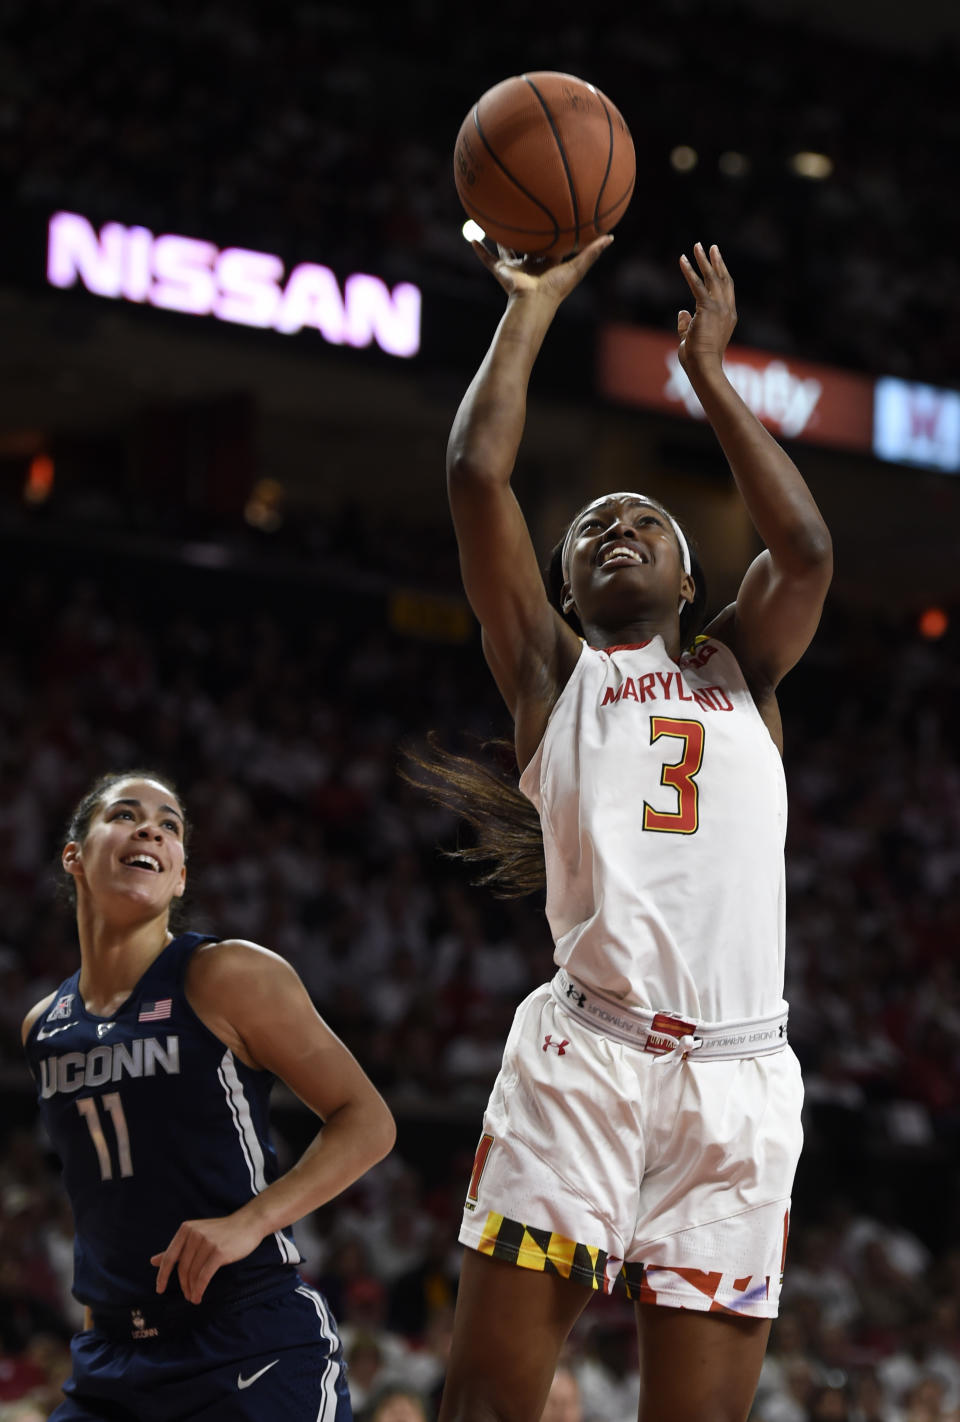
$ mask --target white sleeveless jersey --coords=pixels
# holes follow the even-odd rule
[[[546,912],[556,946],[555,962],[589,987],[630,1004],[703,1022],[743,1021],[783,1010],[785,782],[780,756],[758,712],[734,655],[721,642],[702,638],[692,652],[673,662],[659,636],[644,645],[598,651],[586,645],[550,716],[542,741],[519,783],[538,811],[543,829],[547,876]]]

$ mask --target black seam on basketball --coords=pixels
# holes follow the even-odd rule
[[[609,136],[608,158],[605,172],[598,192],[594,210],[594,215],[593,219],[595,230],[599,231],[600,211],[600,202],[611,170],[614,147],[614,136],[612,119],[607,105],[598,92],[597,96],[600,100],[605,115],[607,119]]]
[[[578,228],[572,227],[559,227],[554,221],[549,234],[545,229],[527,228],[506,223],[491,213],[486,213],[467,197],[461,197],[461,201],[481,227],[484,219],[488,218],[503,230],[518,234],[545,238],[549,236],[552,241],[559,237],[567,236],[582,229],[583,224]],[[616,211],[620,204],[614,203],[600,214],[601,220]],[[622,203],[629,194],[628,192],[620,201]]]
[[[545,213],[553,228],[554,233],[553,242],[557,240],[560,234],[560,229],[555,215],[521,183],[506,166],[495,152],[484,135],[479,118],[479,104],[474,104],[473,117],[476,130],[481,142],[489,155],[504,174],[526,197]],[[527,229],[511,228],[511,231],[522,232]],[[509,226],[498,222],[497,225],[504,227]]]
[[[579,229],[572,227],[560,227],[551,216],[551,233],[543,229],[522,227],[504,222],[494,214],[485,212],[468,196],[461,194],[461,201],[472,217],[482,226],[483,221],[487,218],[503,230],[520,235],[528,235],[540,238],[550,237],[551,242],[560,237],[565,237]],[[619,199],[613,202],[598,215],[601,221],[619,210],[629,198],[635,184],[631,182]]]
[[[635,187],[635,179],[633,179],[620,197],[598,214],[597,220],[600,221],[604,219],[628,201]]]
[[[557,128],[550,110],[546,102],[534,83],[526,74],[523,77],[539,101],[552,131],[561,159],[566,177],[570,194],[576,235],[576,243],[579,248],[581,222],[580,222],[578,201],[567,156]]]
[[[505,223],[493,214],[486,213],[467,198],[462,198],[465,207],[471,217],[482,227],[487,220],[494,224],[503,235],[499,240],[499,245],[520,252],[521,248],[512,246],[512,240],[507,234],[523,239],[535,238],[538,244],[536,248],[523,247],[521,255],[544,255],[550,252],[559,238],[567,235],[573,229],[560,229],[551,218],[551,230],[520,227]],[[483,229],[487,236],[487,228]]]

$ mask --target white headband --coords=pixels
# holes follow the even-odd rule
[[[628,500],[654,508],[669,521],[678,543],[681,553],[684,572],[690,576],[692,571],[690,551],[685,537],[677,521],[660,505],[647,496],[632,492],[620,492],[601,496],[585,507],[571,524],[566,533],[561,554],[561,562],[564,578],[566,578],[566,569],[569,546],[577,523],[590,509],[613,500]],[[681,611],[686,599],[681,599],[680,605]]]

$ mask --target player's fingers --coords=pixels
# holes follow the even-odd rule
[[[681,338],[685,336],[692,320],[691,313],[685,310],[678,311],[677,326],[678,334]]]
[[[181,1292],[188,1304],[196,1303],[193,1297],[193,1285],[198,1269],[198,1257],[195,1249],[188,1254],[182,1254],[181,1259],[176,1267],[176,1276],[181,1284]]]
[[[706,288],[709,292],[712,287],[716,274],[706,251],[702,243],[698,241],[694,246],[694,255]]]
[[[605,234],[589,243],[584,249],[571,259],[569,264],[576,269],[579,279],[594,265],[605,250],[614,242],[613,234]]]
[[[710,256],[712,264],[719,277],[723,280],[727,282],[732,280],[719,248],[717,244],[713,244],[710,250]]]
[[[477,256],[482,263],[488,270],[492,271],[501,259],[498,255],[490,252],[483,242],[477,240],[473,240],[470,245]]]
[[[198,1235],[193,1237],[182,1253],[177,1267],[180,1285],[185,1298],[191,1302],[197,1302],[196,1291],[196,1280],[212,1247],[203,1237]]]
[[[680,256],[680,265],[682,273],[693,295],[698,302],[705,300],[707,295],[706,287],[685,253]]]
[[[614,241],[614,235],[609,233],[595,238],[572,259],[572,263],[588,267],[598,260],[600,256]]]
[[[195,1304],[201,1301],[206,1288],[223,1261],[219,1251],[212,1248],[203,1263],[195,1273],[192,1282],[193,1292],[191,1296],[192,1300]]]
[[[530,259],[527,255],[516,251],[501,244],[497,244],[498,262],[503,262],[513,267],[518,267],[526,265]]]
[[[158,1270],[156,1285],[156,1293],[161,1294],[165,1291],[170,1275],[183,1247],[183,1226],[181,1226],[165,1250],[159,1254],[152,1256],[150,1261]]]

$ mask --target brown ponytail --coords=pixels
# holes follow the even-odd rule
[[[442,851],[448,857],[470,865],[481,864],[488,866],[472,882],[488,888],[499,898],[516,898],[545,889],[546,882],[542,834],[537,810],[493,762],[455,753],[441,747],[432,731],[428,736],[429,753],[406,750],[406,765],[400,768],[401,777],[428,796],[436,804],[455,813],[473,829],[474,843]],[[482,750],[488,757],[494,753],[502,764],[508,757],[516,772],[513,748],[506,739],[484,743]]]

